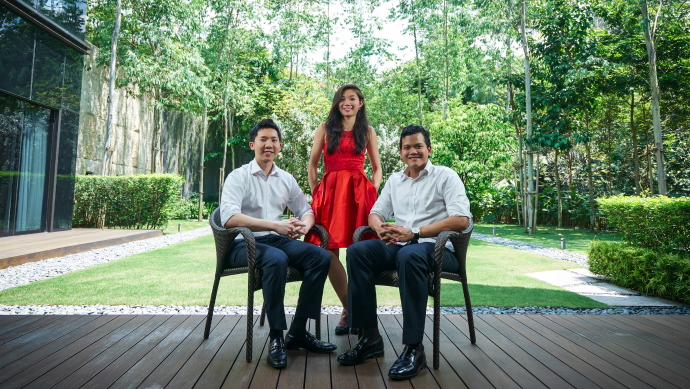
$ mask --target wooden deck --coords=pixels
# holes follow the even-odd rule
[[[47,233],[40,233],[20,235],[0,238],[0,269],[31,262],[83,252],[95,249],[163,235],[162,230],[98,229],[77,228],[70,230]]]
[[[337,354],[323,355],[308,354],[304,351],[289,351],[289,367],[279,370],[269,367],[265,361],[268,328],[255,324],[254,361],[246,363],[244,346],[246,319],[242,316],[216,316],[210,338],[203,341],[204,316],[0,316],[0,385],[3,389],[18,388],[172,388],[435,388],[690,388],[690,316],[628,316],[476,315],[477,343],[474,347],[468,342],[466,317],[457,315],[443,317],[441,327],[441,364],[438,370],[428,369],[412,380],[395,382],[388,379],[387,371],[401,349],[401,316],[380,315],[380,328],[385,340],[385,357],[354,367],[340,366],[336,361]],[[338,316],[324,316],[324,337],[337,344],[339,353],[349,347],[356,337],[337,337],[331,334]],[[432,347],[429,338],[432,326],[429,318],[425,343],[429,360]]]

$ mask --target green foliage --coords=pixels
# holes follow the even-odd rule
[[[179,196],[183,180],[180,176],[169,174],[154,174],[152,175],[117,176],[77,176],[75,188],[75,201],[73,227],[100,228],[119,227],[141,229],[160,228],[166,224],[173,216],[176,200]]]
[[[636,247],[660,249],[665,251],[690,247],[690,198],[670,198],[662,196],[649,198],[630,196],[616,196],[598,200],[600,210],[610,225],[620,233],[625,241]]]
[[[646,248],[636,247],[631,244],[595,241],[590,244],[589,259],[590,270],[595,273],[608,276],[614,284],[690,304],[690,255],[666,252]]]

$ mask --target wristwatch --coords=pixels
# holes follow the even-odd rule
[[[418,240],[420,237],[420,228],[418,227],[413,227],[412,226],[411,231],[413,234],[413,239]]]

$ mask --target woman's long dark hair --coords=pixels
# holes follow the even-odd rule
[[[341,136],[343,132],[342,115],[339,110],[339,104],[343,93],[347,90],[354,90],[358,97],[363,103],[361,107],[358,111],[353,129],[353,133],[355,144],[355,153],[360,154],[366,147],[369,134],[369,123],[366,114],[366,105],[364,102],[364,97],[360,89],[354,84],[348,84],[339,88],[334,96],[332,106],[326,121],[327,145],[327,154],[332,155],[339,147]]]

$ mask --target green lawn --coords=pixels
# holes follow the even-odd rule
[[[207,219],[199,222],[195,219],[191,220],[179,219],[175,219],[170,221],[166,225],[163,230],[164,234],[170,234],[178,232],[178,224],[181,224],[181,232],[191,231],[192,230],[205,227],[209,227],[209,223]]]
[[[53,278],[10,289],[0,292],[0,304],[17,305],[53,304],[76,305],[90,305],[97,304],[206,305],[209,301],[215,267],[215,252],[212,234],[203,237],[114,261]],[[473,306],[550,306],[580,308],[606,307],[601,303],[524,275],[531,272],[576,268],[577,265],[472,239],[468,253],[468,273],[469,285]],[[247,300],[246,274],[222,278],[216,304],[245,305]],[[461,284],[444,280],[442,291],[442,304],[451,306],[464,305]],[[390,287],[378,287],[378,305],[400,305],[398,290]],[[299,283],[290,283],[286,289],[286,305],[296,305],[299,287]],[[327,281],[323,299],[323,305],[341,305]],[[255,304],[262,304],[261,292],[255,294]],[[344,264],[345,254],[343,249],[341,259]]]
[[[553,248],[561,249],[561,238],[566,238],[566,251],[584,254],[588,253],[588,245],[592,240],[609,241],[619,241],[620,239],[615,233],[591,233],[587,230],[577,230],[570,228],[558,228],[550,226],[538,226],[536,234],[531,235],[524,233],[524,227],[513,225],[476,223],[472,231],[484,234],[492,235],[494,225],[497,229],[497,235],[504,238],[517,240]]]

